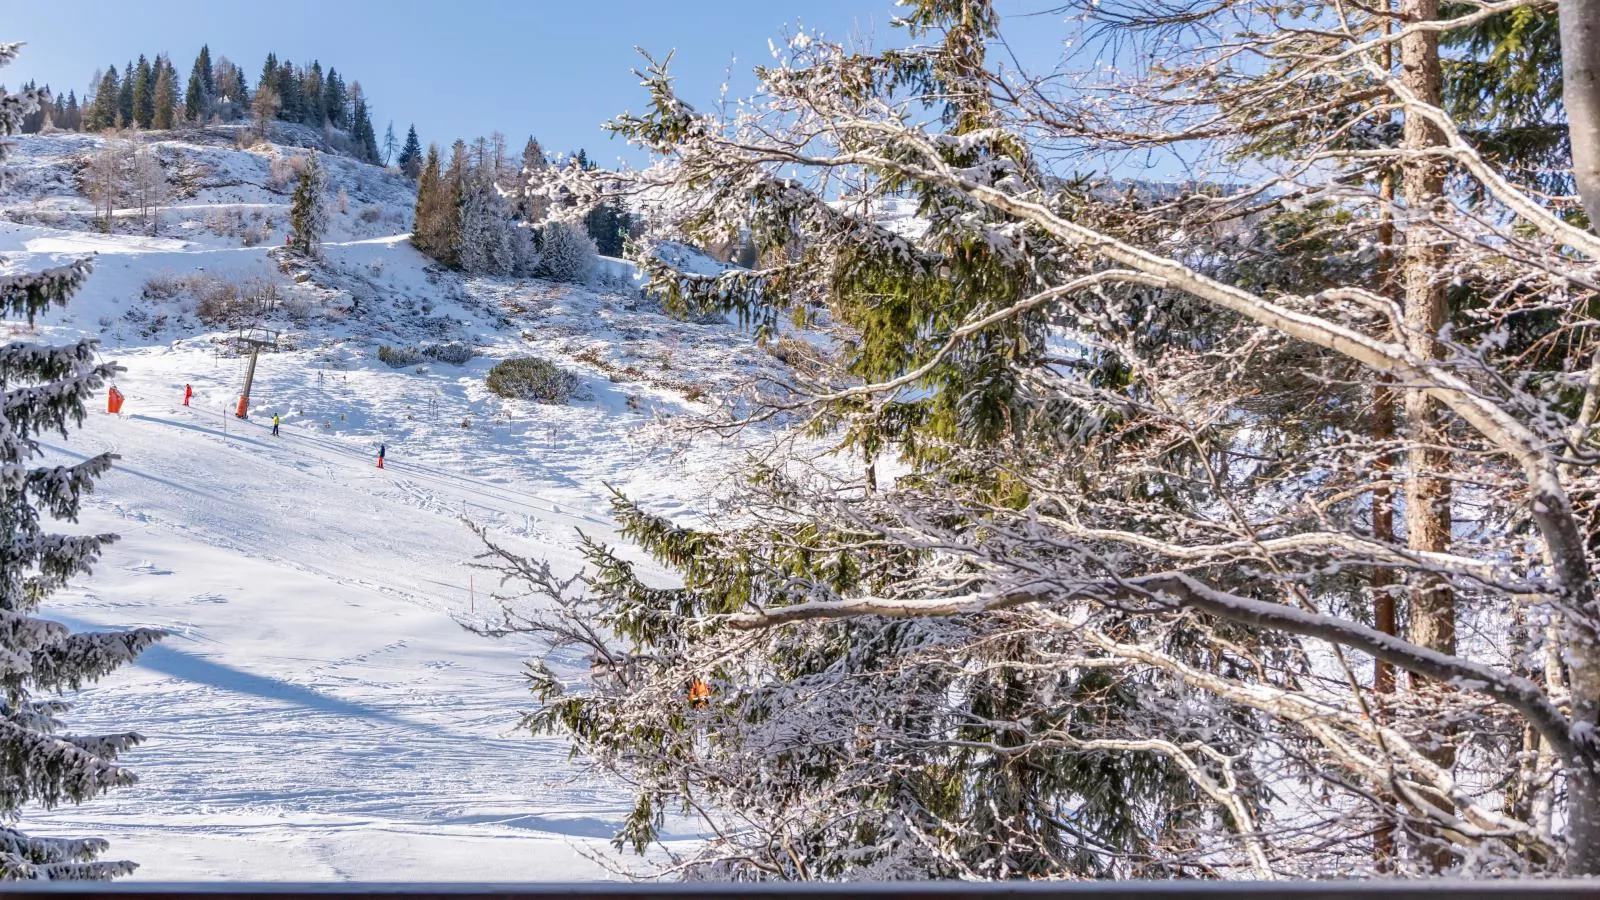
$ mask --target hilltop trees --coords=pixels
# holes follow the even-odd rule
[[[114,65],[95,75],[93,99],[80,112],[75,94],[52,99],[45,88],[43,100],[49,107],[36,112],[24,126],[25,132],[37,131],[48,111],[56,128],[100,131],[126,127],[169,129],[181,124],[202,125],[216,117],[228,122],[249,114],[254,118],[254,133],[265,138],[269,121],[285,121],[348,132],[329,143],[364,161],[378,164],[382,156],[369,105],[358,83],[348,84],[334,68],[324,73],[319,61],[302,68],[269,52],[253,92],[243,71],[224,56],[213,57],[207,44],[197,54],[184,81],[166,54],[155,54],[153,62],[144,54],[120,70]]]
[[[1069,60],[1056,72],[1004,72],[986,56],[1003,25],[990,2],[916,0],[903,11],[914,45],[871,54],[802,34],[762,77],[756,102],[719,115],[694,111],[652,63],[648,112],[618,118],[616,129],[663,160],[627,178],[571,166],[541,177],[541,191],[589,207],[611,195],[650,195],[662,211],[653,236],[710,245],[749,237],[763,266],[707,275],[646,256],[658,296],[680,313],[735,312],[770,336],[786,318],[836,323],[835,364],[779,387],[733,426],[786,416],[836,454],[761,455],[718,522],[691,528],[617,499],[625,534],[680,577],[667,589],[600,544],[587,544],[591,570],[579,581],[490,547],[542,605],[510,609],[502,629],[536,633],[593,664],[580,676],[534,664],[534,687],[547,705],[532,717],[635,787],[637,806],[618,839],[643,850],[672,808],[703,810],[710,838],[676,866],[688,875],[755,879],[1077,877],[1600,872],[1600,600],[1596,596],[1597,240],[1576,197],[1546,193],[1482,155],[1448,113],[1439,37],[1525,9],[1325,7],[1254,2],[1073,5],[1096,53],[1131,54],[1110,71]],[[1086,160],[1166,152],[1215,166],[1212,179],[1181,186],[1061,177]],[[881,209],[910,199],[920,228],[884,228]],[[905,469],[892,484],[878,483],[871,463],[891,453]]]
[[[18,340],[0,349],[0,390],[6,398],[0,420],[0,560],[0,614],[7,626],[0,630],[0,652],[6,661],[0,682],[4,753],[0,757],[6,787],[0,794],[0,880],[107,879],[132,872],[134,863],[99,860],[109,845],[101,839],[33,838],[15,827],[23,808],[34,803],[50,808],[65,802],[82,803],[114,787],[132,784],[134,776],[115,762],[120,753],[142,740],[137,734],[73,735],[62,732],[66,704],[40,694],[74,690],[126,664],[162,635],[151,628],[115,633],[84,633],[32,615],[43,601],[77,575],[86,573],[113,535],[57,534],[46,531],[47,520],[75,521],[84,497],[116,459],[108,452],[71,465],[39,465],[41,437],[51,432],[64,436],[84,419],[86,402],[118,369],[96,360],[95,340],[87,338],[61,348]],[[30,322],[49,306],[64,304],[88,276],[89,264],[78,262],[36,273],[11,274],[0,279],[0,314]],[[40,101],[38,95],[9,96],[0,91],[0,136],[16,132],[20,117]],[[0,66],[13,59],[19,44],[0,44]]]
[[[327,210],[326,179],[314,149],[301,169],[296,189],[291,199],[289,247],[295,252],[307,257],[316,258],[321,256],[321,241],[327,231],[329,214]]]

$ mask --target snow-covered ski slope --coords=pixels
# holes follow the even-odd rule
[[[413,196],[403,178],[345,160],[329,158],[334,226],[321,266],[280,261],[290,185],[273,184],[273,159],[304,151],[234,149],[226,136],[155,144],[174,185],[156,236],[136,233],[133,210],[119,211],[117,234],[95,233],[74,172],[100,139],[70,134],[17,139],[0,215],[0,271],[34,269],[95,253],[95,272],[78,298],[39,325],[51,340],[99,334],[105,355],[127,367],[116,383],[128,399],[119,417],[97,408],[83,430],[51,445],[64,459],[111,449],[122,459],[91,500],[82,528],[121,533],[95,572],[52,600],[45,613],[82,627],[158,626],[173,634],[134,665],[73,697],[76,729],[138,729],[149,741],[125,758],[142,782],[80,807],[28,814],[24,823],[36,832],[103,836],[148,879],[576,880],[607,875],[595,861],[627,807],[624,792],[580,775],[560,741],[518,731],[519,712],[532,704],[521,675],[530,645],[473,636],[455,620],[484,611],[494,579],[465,565],[480,549],[460,517],[490,524],[502,541],[574,569],[577,531],[609,538],[608,482],[669,514],[690,517],[711,502],[738,446],[705,442],[690,454],[672,452],[646,428],[655,417],[682,415],[776,363],[730,325],[674,322],[624,284],[579,288],[536,281],[464,279],[433,267],[404,240]],[[259,322],[284,330],[284,350],[261,356],[248,422],[232,417],[246,362],[226,346],[230,325],[202,323],[198,308],[224,282],[260,300]],[[501,401],[483,388],[484,374],[497,359],[531,352],[580,373],[585,397],[565,407]],[[377,360],[378,346],[426,342],[470,342],[480,355],[468,364],[391,368]],[[260,231],[260,243],[244,247],[242,227]],[[386,469],[374,466],[379,443],[387,446]]]

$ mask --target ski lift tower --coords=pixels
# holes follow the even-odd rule
[[[237,404],[236,417],[242,419],[247,418],[249,402],[259,355],[262,350],[277,351],[280,332],[257,326],[240,328],[235,340],[236,348],[241,352],[249,351],[250,357],[243,389]]]

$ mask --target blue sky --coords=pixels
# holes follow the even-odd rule
[[[643,159],[599,130],[600,123],[626,109],[641,109],[645,94],[629,71],[638,63],[635,45],[660,53],[677,48],[674,68],[685,96],[701,105],[715,101],[731,60],[740,74],[770,58],[767,41],[798,21],[836,37],[872,35],[878,45],[897,41],[892,0],[430,0],[273,0],[269,3],[185,0],[71,0],[55,3],[0,0],[0,41],[25,40],[29,46],[0,76],[11,88],[29,79],[83,93],[94,70],[144,54],[168,53],[184,79],[202,42],[241,66],[253,83],[269,50],[302,65],[316,59],[361,82],[372,104],[379,135],[391,119],[399,136],[414,121],[425,144],[502,131],[516,150],[531,132],[551,151],[571,151],[582,145],[601,164]],[[748,74],[734,83],[749,86]]]

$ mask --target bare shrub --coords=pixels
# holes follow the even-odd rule
[[[241,302],[237,288],[232,283],[218,279],[210,281],[193,292],[196,298],[196,314],[206,325],[236,324],[244,313],[244,306]]]
[[[274,156],[269,163],[269,171],[266,188],[275,193],[288,193],[299,180],[300,173],[305,165],[305,160],[298,156]]]
[[[151,277],[143,284],[142,295],[146,300],[169,300],[184,292],[186,286],[184,278],[170,273],[162,273]]]

